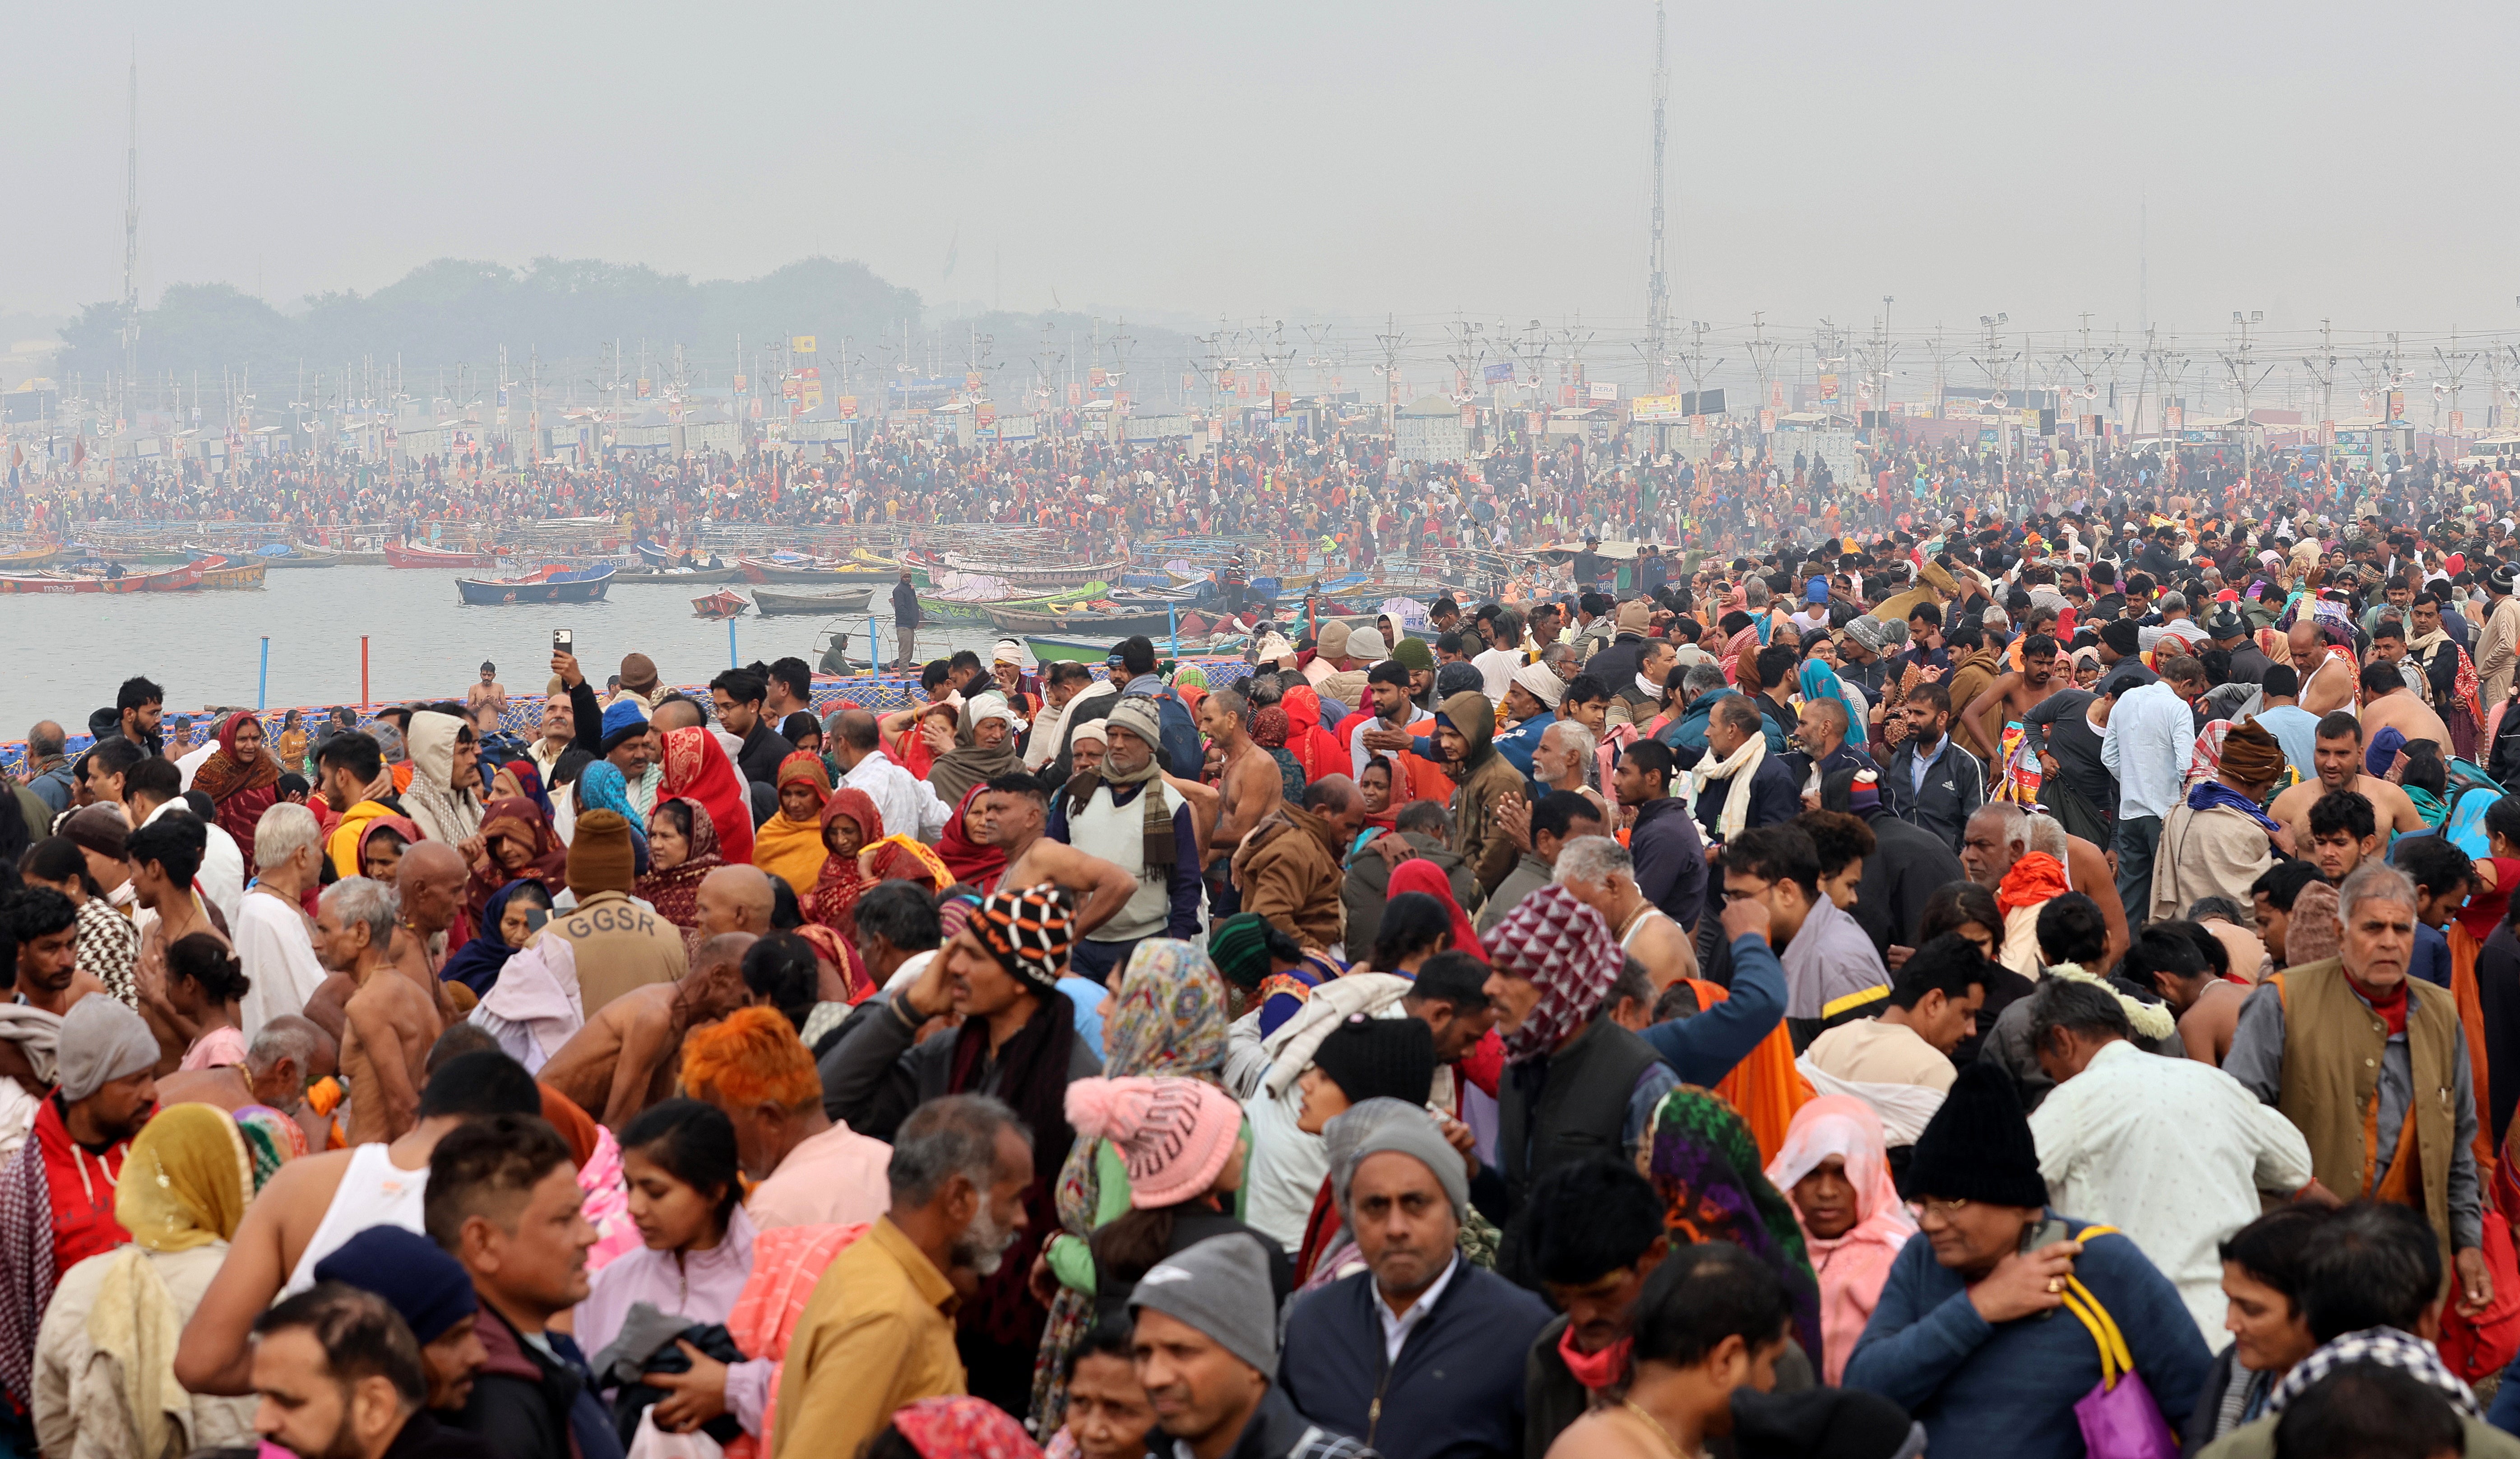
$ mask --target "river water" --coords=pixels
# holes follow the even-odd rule
[[[360,702],[360,639],[367,638],[370,703],[460,697],[485,660],[496,663],[512,698],[538,695],[547,680],[553,630],[570,629],[585,672],[600,683],[629,652],[648,654],[667,685],[700,684],[732,662],[794,656],[816,663],[828,629],[849,631],[851,659],[869,659],[868,617],[746,616],[734,620],[734,661],[730,658],[729,623],[696,617],[691,599],[714,586],[617,583],[597,603],[469,607],[459,603],[454,570],[343,566],[328,569],[272,570],[262,590],[0,597],[0,741],[18,741],[37,719],[54,718],[75,737],[94,708],[112,705],[120,682],[141,673],[164,686],[168,712],[190,712],[211,705],[255,706],[262,639],[269,637],[268,707],[334,706]],[[922,660],[967,647],[985,652],[995,637],[985,625],[929,625],[920,633]],[[887,659],[895,651],[888,612],[877,641]]]

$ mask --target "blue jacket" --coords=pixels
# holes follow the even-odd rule
[[[1316,1424],[1355,1436],[1387,1459],[1481,1459],[1521,1454],[1524,1432],[1524,1363],[1532,1342],[1553,1315],[1539,1298],[1457,1254],[1450,1279],[1429,1313],[1407,1334],[1396,1364],[1386,1366],[1383,1330],[1372,1272],[1360,1272],[1297,1299],[1287,1319],[1277,1383],[1297,1409]]]
[[[1786,1005],[1786,983],[1778,957],[1763,937],[1746,935],[1730,944],[1732,972],[1729,998],[1702,1013],[1650,1026],[1641,1034],[1675,1071],[1683,1083],[1712,1088],[1782,1021]]]
[[[2066,1308],[1992,1326],[1970,1305],[1961,1277],[1936,1261],[1929,1239],[1912,1236],[1895,1260],[1876,1306],[1844,1371],[1844,1387],[1870,1390],[1900,1404],[1925,1426],[1930,1453],[2003,1456],[2007,1459],[2082,1459],[2086,1449],[2074,1405],[2101,1382],[2099,1354],[2089,1330]],[[2213,1359],[2176,1289],[2123,1234],[2094,1237],[2076,1260],[2076,1275],[2096,1297],[2120,1330],[2151,1397],[2174,1429],[2190,1415]],[[2066,1218],[2069,1233],[2091,1224]]]

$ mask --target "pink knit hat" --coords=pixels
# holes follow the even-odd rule
[[[1150,1208],[1176,1205],[1204,1193],[1220,1175],[1237,1148],[1243,1118],[1239,1106],[1219,1088],[1200,1079],[1133,1077],[1075,1079],[1065,1090],[1065,1114],[1079,1136],[1111,1139],[1126,1163],[1134,1208]]]

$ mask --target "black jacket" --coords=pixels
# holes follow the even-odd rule
[[[795,749],[764,715],[757,720],[751,732],[744,737],[737,767],[741,775],[748,782],[774,787],[774,801],[780,764]]]
[[[1937,889],[1966,877],[1955,849],[1933,833],[1906,823],[1884,809],[1877,808],[1865,818],[1877,839],[1874,852],[1866,859],[1853,914],[1885,955],[1888,945],[1915,946],[1926,903]]]
[[[1985,772],[1981,762],[1947,734],[1945,748],[1929,769],[1920,789],[1914,783],[1915,740],[1905,742],[1881,776],[1882,800],[1900,820],[1934,833],[1955,854],[1960,845],[1966,821],[1985,803]]]
[[[1801,780],[1779,755],[1765,756],[1752,774],[1749,804],[1744,830],[1790,821],[1801,809]],[[1710,843],[1719,837],[1725,805],[1731,792],[1730,780],[1707,781],[1694,806],[1697,823]]]
[[[915,1043],[916,1026],[905,993],[868,999],[843,1021],[835,1040],[826,1037],[818,1063],[827,1114],[871,1137],[889,1142],[915,1107],[949,1094],[956,1038],[948,1031]],[[1102,1065],[1088,1040],[1079,1037],[1071,1044],[1068,1078],[1100,1076]],[[971,1092],[997,1094],[1000,1071],[994,1059],[984,1054]],[[1070,1018],[1073,1012],[1065,994],[1054,991],[1043,996],[1057,1001]]]
[[[1531,1343],[1552,1316],[1539,1298],[1457,1254],[1449,1280],[1430,1310],[1407,1334],[1396,1363],[1388,1363],[1373,1273],[1362,1271],[1298,1299],[1286,1321],[1278,1382],[1296,1408],[1313,1421],[1356,1435],[1392,1459],[1484,1459],[1521,1454],[1524,1435],[1524,1364]]]
[[[1347,1436],[1327,1431],[1303,1415],[1278,1385],[1269,1386],[1226,1459],[1375,1459],[1375,1451]],[[1174,1440],[1158,1427],[1148,1432],[1148,1459],[1175,1459]]]
[[[918,602],[916,590],[911,583],[896,581],[890,595],[896,626],[918,626],[922,620],[922,610]]]
[[[571,1360],[556,1361],[525,1340],[486,1301],[479,1307],[475,1326],[488,1357],[462,1411],[461,1427],[501,1459],[621,1459],[622,1450],[608,1416],[590,1391],[585,1373]]]
[[[441,1424],[428,1410],[415,1410],[383,1452],[382,1459],[493,1459],[492,1451],[474,1435]]]

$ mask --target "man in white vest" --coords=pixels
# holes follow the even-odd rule
[[[1069,971],[1106,985],[1138,942],[1153,935],[1189,939],[1197,934],[1202,887],[1196,830],[1188,804],[1164,784],[1155,752],[1160,740],[1159,714],[1154,701],[1139,695],[1116,700],[1105,714],[1105,752],[1098,770],[1077,773],[1054,798],[1045,836],[1129,872],[1138,889],[1115,915],[1073,944]]]

